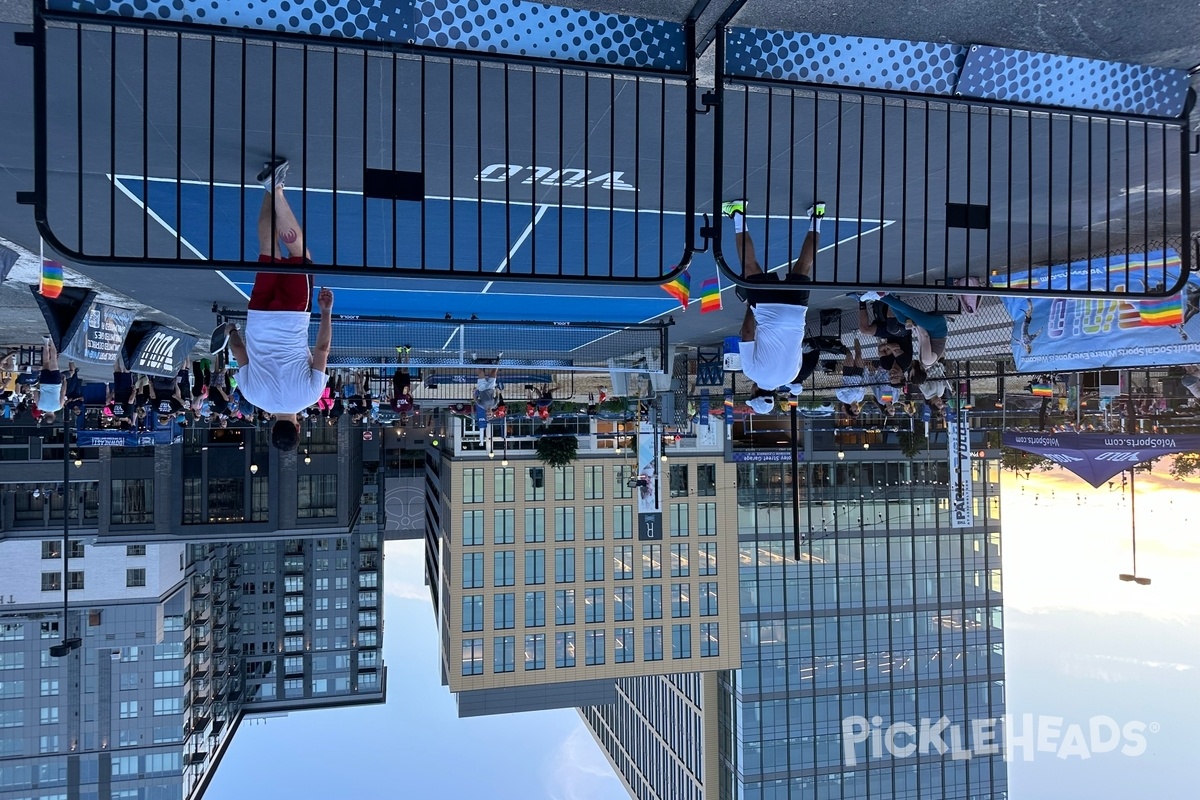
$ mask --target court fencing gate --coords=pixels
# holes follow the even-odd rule
[[[723,277],[744,285],[719,207],[726,198],[746,196],[763,263],[779,267],[794,258],[808,226],[803,211],[814,198],[831,203],[823,234],[835,245],[817,258],[813,288],[953,292],[956,280],[972,279],[981,294],[1164,295],[1178,291],[1192,266],[1190,249],[1179,252],[1181,266],[1116,267],[1100,282],[1064,271],[1064,285],[1014,285],[1014,269],[1076,262],[1097,250],[1137,255],[1151,239],[1190,238],[1190,93],[1171,70],[1138,69],[1128,86],[1154,85],[1147,98],[1099,98],[1080,110],[1051,87],[1033,96],[1008,91],[1000,65],[1031,55],[978,46],[893,43],[916,66],[850,79],[874,40],[727,27],[739,4],[731,5],[703,41],[716,40],[715,89],[697,90],[697,7],[683,24],[553,8],[536,12],[501,3],[414,2],[393,18],[357,17],[234,24],[155,2],[142,10],[69,0],[36,7],[34,33],[20,39],[35,48],[36,187],[19,198],[31,204],[46,242],[70,260],[93,265],[255,269],[261,192],[249,175],[274,153],[292,158],[287,196],[312,247],[315,270],[338,273],[499,281],[548,280],[631,285],[661,283],[681,274],[709,244]],[[837,245],[844,221],[865,232]]]

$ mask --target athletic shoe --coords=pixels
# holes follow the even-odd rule
[[[826,204],[822,201],[817,201],[807,209],[806,214],[810,217],[814,217],[821,218],[825,216],[826,212]]]
[[[224,352],[228,345],[230,337],[227,330],[227,323],[222,323],[212,332],[209,351],[210,355],[216,355]]]
[[[721,208],[722,214],[732,218],[734,214],[740,213],[744,215],[747,201],[743,199],[736,199],[738,200],[727,201],[722,204]]]
[[[502,358],[504,354],[502,350],[497,353],[497,363]]]
[[[871,291],[862,294],[860,297],[860,302],[868,302],[880,300],[883,295],[878,292]]]
[[[277,158],[265,163],[263,168],[255,178],[267,191],[272,191],[276,187],[283,187],[286,175],[290,165],[286,158]]]

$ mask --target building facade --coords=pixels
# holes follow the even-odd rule
[[[661,511],[664,529],[654,541],[639,538],[636,490],[629,485],[638,468],[627,449],[587,447],[571,465],[547,469],[526,448],[514,447],[500,459],[495,447],[470,450],[452,437],[442,449],[429,452],[426,471],[427,573],[440,632],[443,679],[458,699],[460,716],[612,703],[618,678],[729,669],[741,663],[737,633],[735,556],[736,500],[731,466],[722,458],[719,441],[711,450],[676,450],[661,465]]]

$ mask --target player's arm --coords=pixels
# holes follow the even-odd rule
[[[330,289],[322,287],[318,294],[318,305],[320,309],[320,318],[316,340],[312,355],[311,365],[314,370],[325,372],[332,339],[332,316],[333,294]]]
[[[740,332],[740,340],[749,342],[755,340],[757,325],[752,309],[748,306],[746,310],[745,315]]]
[[[229,332],[229,349],[236,359],[239,366],[244,366],[248,364],[249,360],[244,341],[239,330],[231,322]]]

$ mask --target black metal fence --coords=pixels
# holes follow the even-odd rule
[[[454,51],[438,52],[235,30],[192,29],[181,24],[42,13],[37,16],[37,189],[32,198],[43,235],[59,253],[79,263],[212,268],[248,268],[280,238],[288,256],[302,255],[304,243],[319,271],[393,276],[659,283],[687,267],[694,196],[691,144],[695,131],[687,76],[650,69],[632,71]],[[291,159],[284,195],[300,227],[298,243],[291,224],[271,207],[260,224],[267,193],[254,177],[273,156]],[[302,270],[306,265],[283,264],[275,269]]]
[[[956,280],[971,279],[980,294],[1154,296],[1177,292],[1194,262],[1191,250],[1143,256],[1155,241],[1190,237],[1188,119],[1159,119],[727,76],[724,72],[725,18],[716,26],[716,91],[697,96],[695,25],[687,22],[685,69],[609,66],[467,51],[46,10],[39,2],[35,16],[36,188],[20,199],[33,204],[41,233],[59,254],[83,264],[250,269],[273,242],[288,255],[310,254],[315,269],[329,273],[484,280],[562,280],[611,284],[661,283],[679,274],[711,243],[717,266],[733,283],[742,283],[728,220],[700,221],[699,212],[718,213],[723,199],[748,199],[749,227],[764,267],[781,267],[796,257],[809,226],[804,210],[816,199],[828,202],[811,288],[884,289],[926,293],[954,291]],[[264,162],[283,155],[292,162],[283,195],[294,222],[253,178]],[[1066,267],[1099,254],[1113,256],[1100,274]],[[1022,281],[1027,266],[1053,266],[1045,283]],[[283,263],[273,269],[303,271],[310,265]]]

